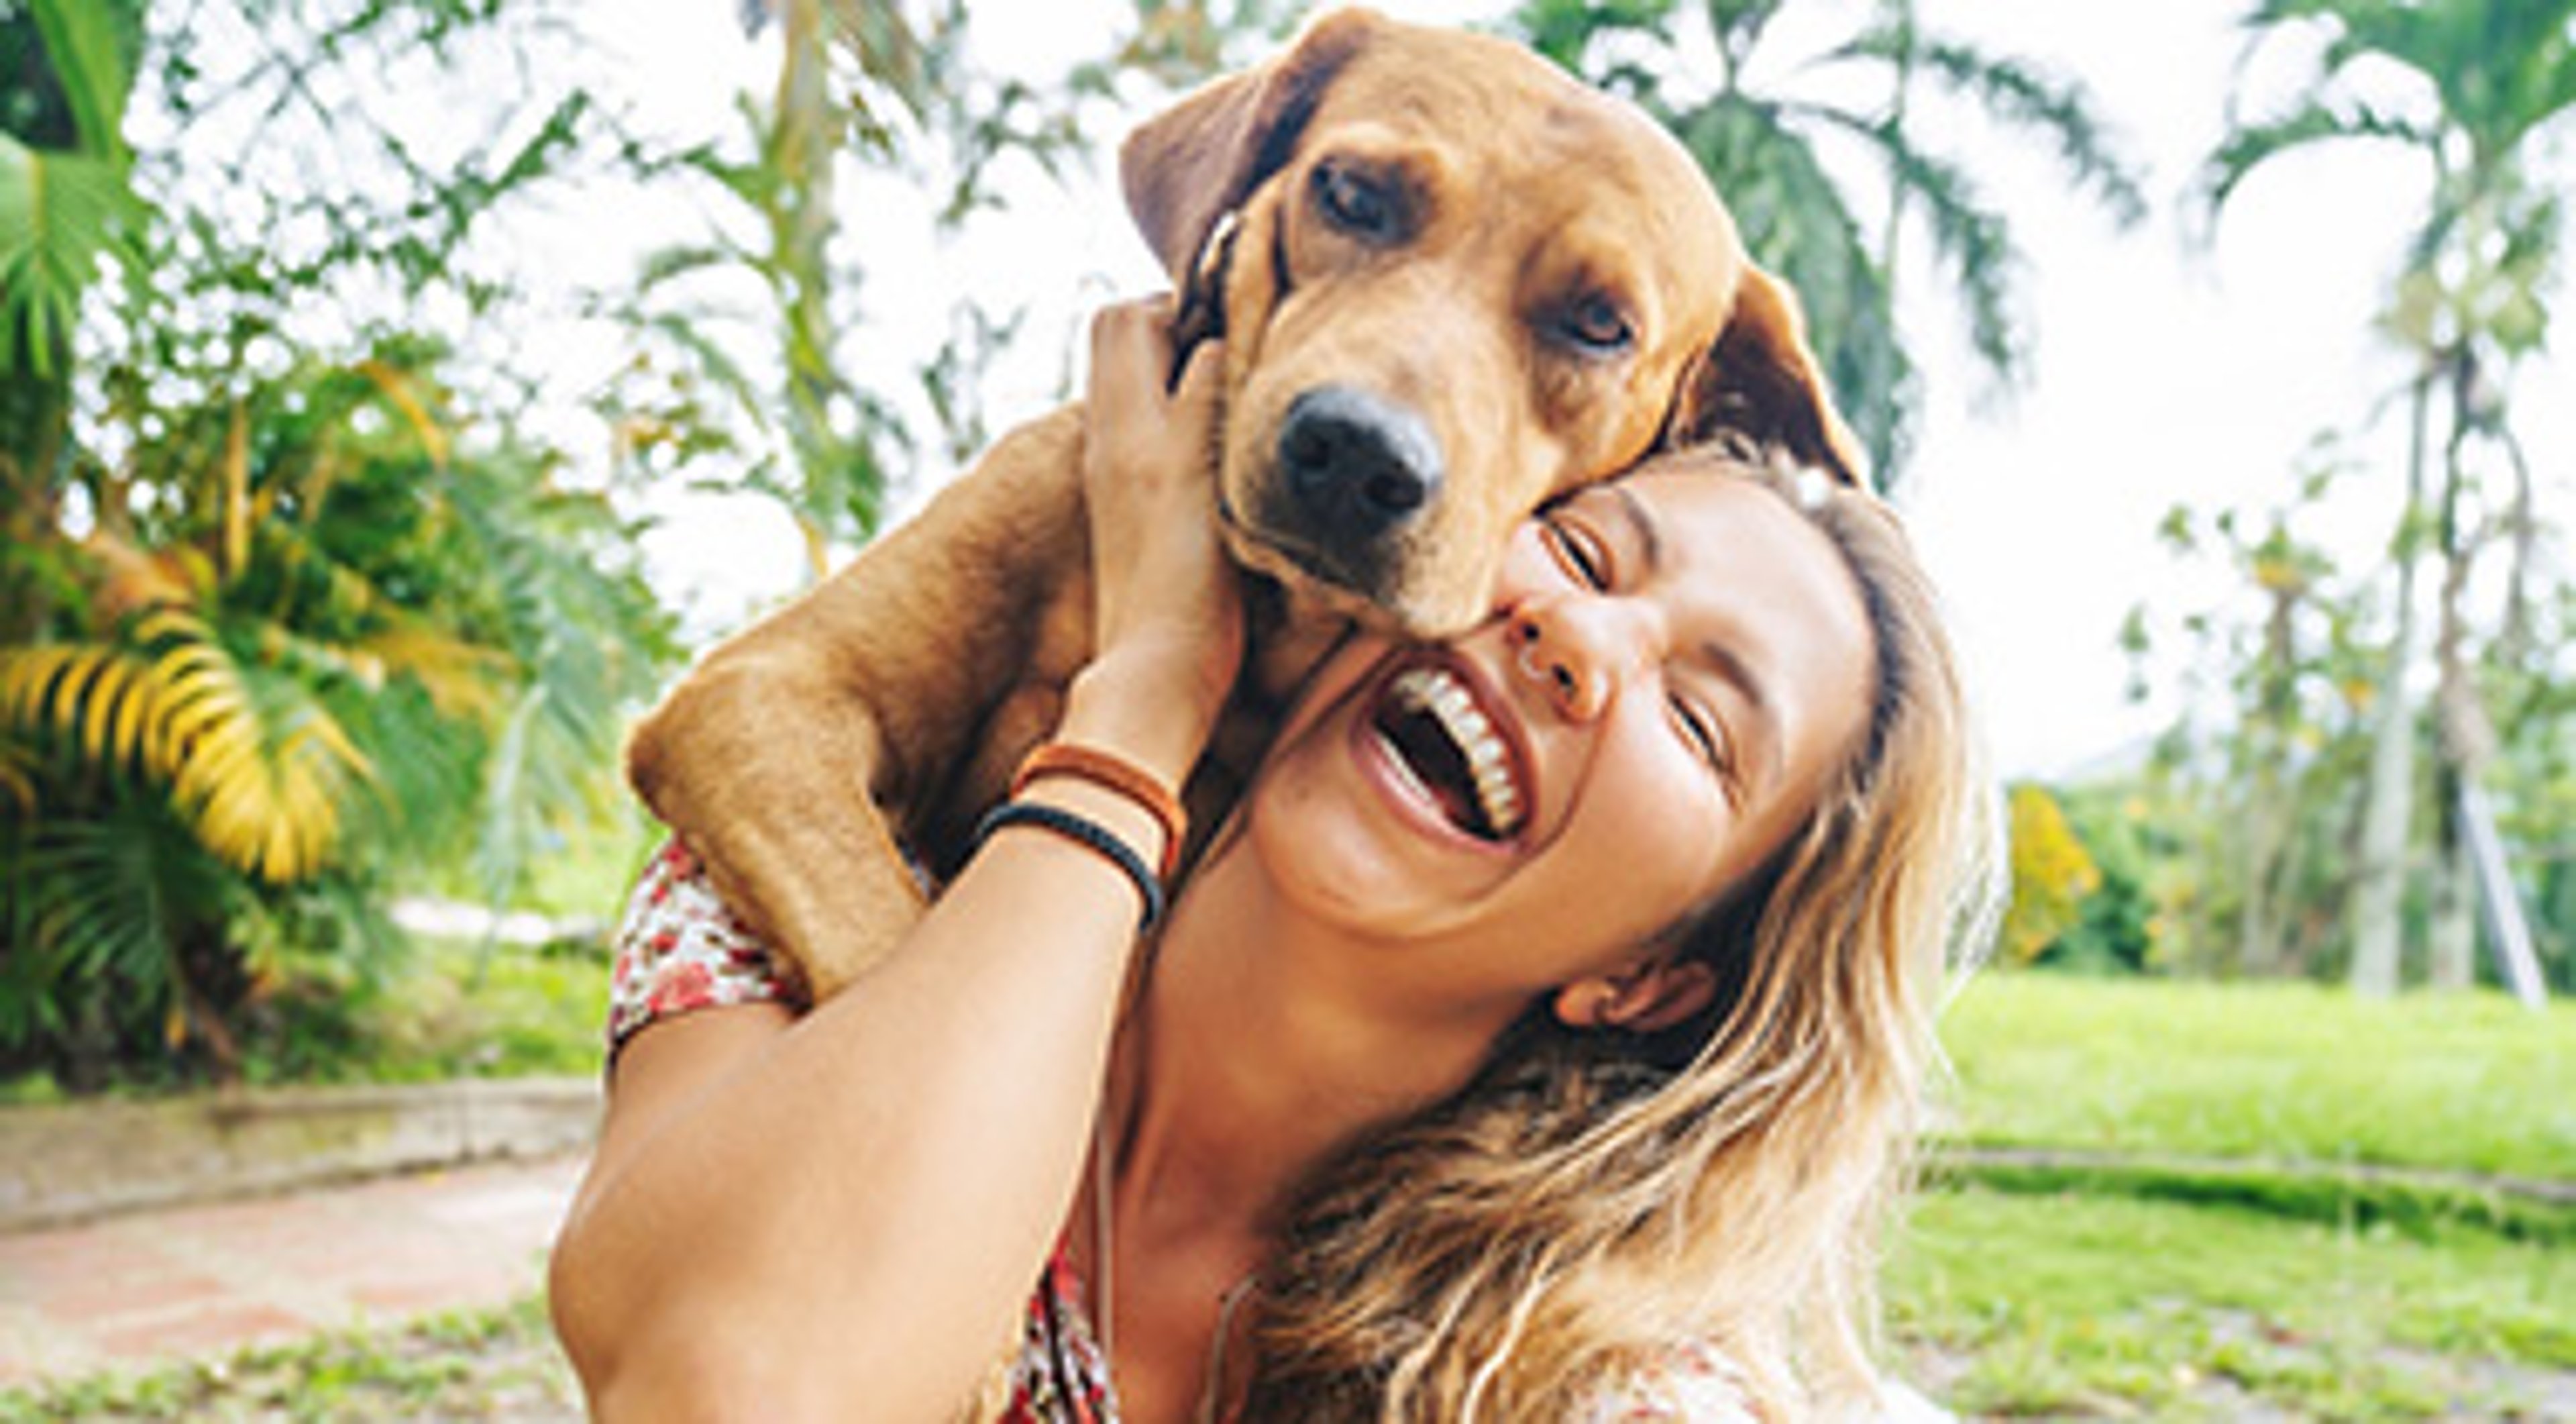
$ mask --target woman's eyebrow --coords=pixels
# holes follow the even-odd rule
[[[1660,529],[1652,512],[1632,491],[1617,483],[1603,487],[1624,514],[1640,546],[1642,561],[1649,572],[1660,568],[1664,553],[1664,545]]]

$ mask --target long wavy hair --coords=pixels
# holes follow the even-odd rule
[[[1742,449],[1672,456],[1767,485],[1830,537],[1861,591],[1875,643],[1875,695],[1864,733],[1804,828],[1761,871],[1683,924],[1685,951],[1717,969],[1721,990],[1701,1016],[1658,1034],[1566,1029],[1539,1005],[1501,1039],[1481,1072],[1452,1099],[1346,1147],[1304,1183],[1253,1304],[1247,1420],[1552,1420],[1585,1415],[1629,1375],[1681,1347],[1715,1351],[1764,1418],[1803,1418],[1872,1400],[1878,1239],[1906,1175],[1939,1051],[1930,1029],[1947,968],[1980,953],[1996,896],[1993,803],[1937,601],[1893,514],[1873,497],[1774,466]]]

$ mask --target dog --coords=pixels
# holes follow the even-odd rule
[[[1233,708],[1187,794],[1198,827],[1235,792],[1287,690],[1353,621],[1428,639],[1480,621],[1510,532],[1545,501],[1649,454],[1730,430],[1851,481],[1864,477],[1857,448],[1827,399],[1791,293],[1749,261],[1728,213],[1685,151],[1648,117],[1508,41],[1343,10],[1316,20],[1276,59],[1205,86],[1139,126],[1120,149],[1130,214],[1177,287],[1176,343],[1224,333],[1217,504],[1228,549],[1252,579],[1251,650]],[[779,949],[819,1003],[900,939],[924,904],[914,863],[941,874],[962,861],[973,824],[1055,722],[1067,683],[1093,652],[1078,406],[1006,433],[968,473],[802,598],[717,646],[632,732],[628,776],[651,810],[695,851],[734,910]]]

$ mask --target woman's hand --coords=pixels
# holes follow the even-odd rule
[[[1107,722],[1097,730],[1179,786],[1197,758],[1234,681],[1244,651],[1238,572],[1223,548],[1215,511],[1216,414],[1224,355],[1218,342],[1204,342],[1192,354],[1177,388],[1167,393],[1164,380],[1172,365],[1169,297],[1114,304],[1093,318],[1082,481],[1092,544],[1096,655],[1075,686],[1076,708],[1068,708],[1068,731],[1082,711]]]

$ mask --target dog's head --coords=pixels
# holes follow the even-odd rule
[[[1725,426],[1787,447],[1799,459],[1857,480],[1861,457],[1827,399],[1791,294],[1748,261],[1732,221],[1684,150],[1640,110],[1582,85],[1524,48],[1487,36],[1410,26],[1355,9],[1324,17],[1268,65],[1214,82],[1138,128],[1121,151],[1124,185],[1133,216],[1183,292],[1183,324],[1220,321],[1229,345],[1219,502],[1237,559],[1336,609],[1424,636],[1451,633],[1481,619],[1509,531],[1551,496],[1622,469],[1659,444],[1689,444]]]

